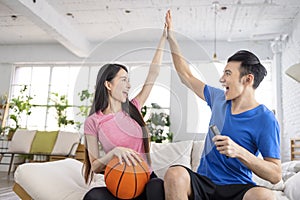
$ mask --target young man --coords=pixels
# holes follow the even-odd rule
[[[214,136],[210,130],[206,136],[205,145],[199,168],[196,173],[182,166],[174,166],[169,168],[164,179],[165,192],[167,200],[174,199],[182,200],[189,199],[245,200],[275,199],[272,191],[265,188],[256,186],[252,179],[252,172],[260,177],[273,183],[278,183],[281,179],[280,140],[279,125],[275,118],[274,114],[263,105],[258,103],[255,99],[255,90],[263,79],[267,72],[259,60],[253,53],[246,51],[239,51],[229,58],[220,81],[226,91],[211,87],[207,85],[193,76],[187,63],[181,55],[177,42],[172,31],[172,21],[170,11],[166,13],[166,23],[168,27],[168,39],[172,54],[173,62],[177,72],[182,82],[209,105],[212,111],[210,125],[214,124],[219,128],[221,135]],[[257,158],[259,151],[264,159]]]

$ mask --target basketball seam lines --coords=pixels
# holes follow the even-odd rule
[[[133,164],[133,168],[135,180],[135,191],[133,197],[135,197],[137,190],[137,179],[135,166]]]
[[[117,163],[113,166],[112,166],[108,172],[105,177],[105,182],[107,178],[111,171],[118,165],[120,164],[118,163]]]
[[[120,177],[119,180],[117,187],[116,193],[116,197],[119,198],[118,193],[119,188],[120,184],[121,181],[125,171],[127,165],[125,161],[124,164],[124,168]]]
[[[143,167],[143,165],[142,164],[138,162],[138,163],[142,169],[143,169],[146,176],[147,178],[148,176],[147,170]]]

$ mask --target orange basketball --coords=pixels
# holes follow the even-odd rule
[[[138,196],[143,192],[145,185],[150,179],[150,174],[149,169],[147,164],[143,159],[143,162],[137,162],[136,166],[132,165],[128,166],[124,160],[122,164],[119,163],[119,159],[115,156],[107,165],[104,174],[105,181],[107,189],[116,197],[120,199],[130,199],[134,198]]]

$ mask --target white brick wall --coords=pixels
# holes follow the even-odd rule
[[[283,121],[282,144],[282,162],[290,160],[290,138],[296,137],[300,137],[300,83],[299,83],[286,75],[285,72],[288,67],[296,63],[300,63],[300,40],[299,36],[300,32],[300,15],[298,15],[298,19],[295,22],[294,26],[294,30],[292,34],[287,43],[286,47],[283,51],[282,63],[283,65],[282,70],[282,77],[283,111]]]

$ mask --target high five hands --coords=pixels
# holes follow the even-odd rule
[[[172,11],[168,10],[165,17],[165,27],[166,25],[168,32],[170,29],[171,31],[173,27],[172,26],[172,21],[171,12]]]

